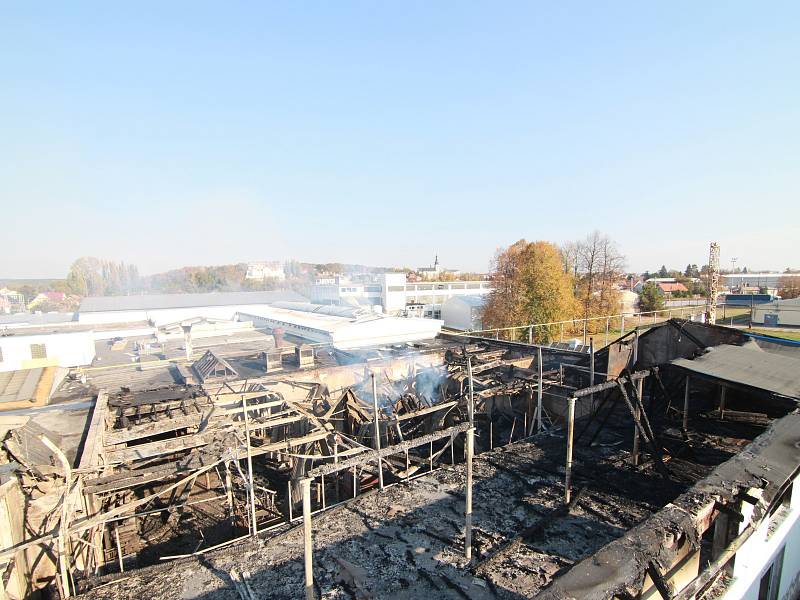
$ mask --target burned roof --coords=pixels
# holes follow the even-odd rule
[[[700,375],[708,376],[730,382],[763,389],[781,395],[800,400],[800,381],[797,376],[800,371],[800,360],[790,357],[766,352],[753,344],[743,346],[721,345],[710,349],[700,356],[693,359],[680,358],[673,360],[671,364]]]

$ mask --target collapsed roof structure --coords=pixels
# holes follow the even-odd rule
[[[194,365],[195,380],[151,387],[154,379],[99,390],[77,465],[40,451],[39,461],[56,458],[62,469],[34,472],[19,461],[20,493],[51,498],[56,509],[0,552],[13,578],[22,573],[35,580],[33,562],[57,548],[46,577],[65,596],[79,593],[91,598],[247,598],[341,597],[596,598],[733,596],[761,586],[768,567],[767,585],[785,594],[800,567],[786,539],[797,523],[800,492],[792,493],[800,461],[799,348],[776,340],[756,341],[740,331],[676,319],[646,330],[636,330],[594,353],[463,336],[442,336],[436,341],[355,351],[316,349],[313,365],[284,354],[284,369],[269,373],[262,353],[223,357],[211,349]],[[118,381],[98,373],[95,383]]]

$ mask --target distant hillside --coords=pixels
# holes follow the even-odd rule
[[[65,285],[66,280],[62,278],[44,279],[26,279],[14,278],[4,279],[0,278],[0,287],[6,287],[12,289],[26,285],[33,286],[42,286]]]

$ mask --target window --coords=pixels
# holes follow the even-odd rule
[[[34,359],[38,359],[47,358],[46,348],[45,344],[30,344],[31,358]]]
[[[3,357],[2,348],[0,348],[0,362],[3,362]]]
[[[405,286],[388,286],[388,291],[391,292],[401,292],[405,291]]]
[[[784,557],[785,547],[780,550],[772,564],[762,577],[760,582],[758,600],[776,600],[778,597]]]

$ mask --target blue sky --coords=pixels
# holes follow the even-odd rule
[[[734,256],[751,269],[800,267],[800,3],[706,2],[501,2],[303,2],[265,3],[141,2],[45,3],[20,1],[0,3],[0,217],[4,251],[0,253],[0,277],[63,276],[74,257],[90,255],[136,263],[145,274],[190,264],[213,264],[273,258],[415,266],[429,263],[436,251],[446,266],[484,271],[496,249],[520,238],[565,241],[598,229],[617,240],[632,270],[705,263],[710,239],[721,242],[723,266]]]

